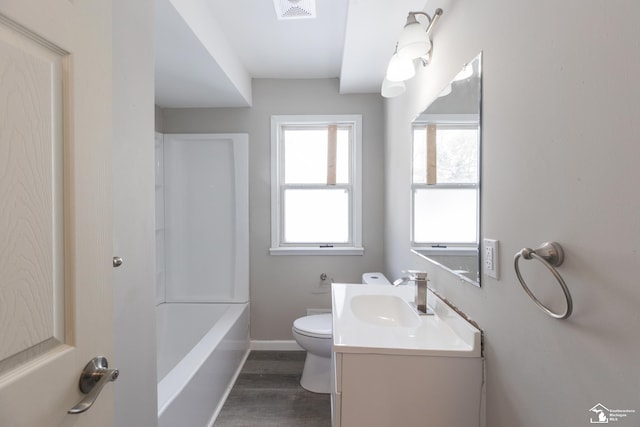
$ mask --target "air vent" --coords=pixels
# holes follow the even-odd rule
[[[315,18],[316,16],[315,0],[274,0],[274,5],[278,19],[284,20],[291,19],[296,19]]]

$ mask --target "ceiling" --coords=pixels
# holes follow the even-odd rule
[[[389,58],[393,52],[396,38],[403,26],[409,11],[424,10],[426,0],[316,0],[316,18],[287,20],[279,20],[272,0],[156,0],[155,73],[156,105],[166,108],[209,107],[239,107],[252,105],[251,80],[257,78],[297,79],[320,78],[340,78],[340,93],[346,94],[379,92]]]

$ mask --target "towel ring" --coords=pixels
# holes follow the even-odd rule
[[[524,248],[515,255],[514,260],[514,266],[517,277],[526,293],[536,304],[539,308],[552,317],[560,319],[566,319],[572,314],[573,306],[572,299],[569,290],[560,274],[557,271],[555,267],[560,266],[564,260],[564,252],[561,246],[556,242],[545,242],[537,249]],[[519,261],[520,257],[529,260],[533,258],[541,262],[553,275],[562,288],[566,301],[566,310],[562,313],[556,313],[552,311],[539,301],[527,286],[520,272],[519,265]]]

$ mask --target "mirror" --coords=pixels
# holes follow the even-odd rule
[[[412,251],[422,257],[456,275],[465,281],[480,287],[480,261],[479,252],[480,230],[480,194],[481,54],[479,54],[456,75],[435,101],[412,121],[412,156],[411,239]]]

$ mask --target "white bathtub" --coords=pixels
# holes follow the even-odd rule
[[[168,303],[157,306],[158,379],[158,427],[190,426],[197,427],[212,426],[249,351],[249,312],[247,303],[230,304],[210,303]]]

